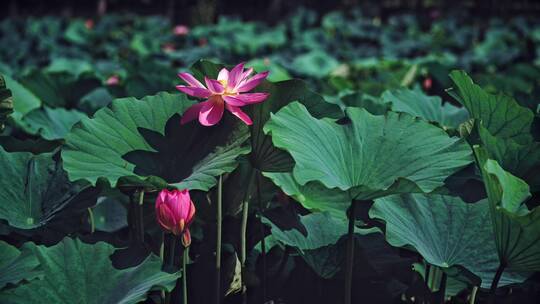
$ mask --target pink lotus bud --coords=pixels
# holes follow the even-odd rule
[[[206,38],[202,37],[198,40],[199,47],[200,46],[206,46],[208,44],[208,40]]]
[[[85,27],[89,30],[93,29],[94,25],[94,21],[91,19],[87,19],[85,22]]]
[[[176,25],[173,30],[174,35],[179,36],[184,36],[188,34],[190,30],[188,26],[184,25]]]
[[[118,85],[120,81],[119,77],[117,75],[113,75],[111,76],[106,80],[106,84],[109,85]]]
[[[195,213],[195,207],[192,201],[188,190],[176,190],[171,191],[164,189],[159,194],[156,200],[156,216],[158,221],[162,228],[172,233],[177,236],[182,236],[182,242],[185,247],[190,246],[191,240],[189,229],[189,226],[193,221]]]
[[[165,43],[164,45],[163,43],[162,50],[167,53],[175,51],[175,47],[174,44],[170,43]]]
[[[423,86],[424,90],[429,91],[432,87],[432,79],[429,77],[427,77],[423,82]]]

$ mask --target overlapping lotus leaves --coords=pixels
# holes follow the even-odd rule
[[[77,239],[65,238],[62,242],[51,247],[37,246],[32,243],[28,243],[23,246],[23,250],[31,250],[39,262],[44,273],[44,278],[20,285],[16,288],[3,291],[0,295],[0,302],[7,304],[34,303],[76,303],[98,304],[137,303],[145,300],[149,291],[158,288],[171,290],[181,273],[170,274],[162,271],[160,258],[152,254],[140,264],[135,267],[120,270],[113,267],[110,256],[116,250],[110,245],[101,241],[93,245],[84,243]]]
[[[530,196],[528,185],[520,179],[503,170],[496,161],[487,159],[485,151],[476,147],[475,151],[481,168],[490,205],[490,211],[495,233],[495,241],[501,265],[508,270],[523,271],[540,271],[540,207],[529,210],[524,203]]]
[[[31,251],[27,250],[20,251],[19,249],[3,241],[0,241],[0,290],[8,284],[16,284],[24,280],[29,281],[42,277],[42,272],[39,267],[39,260],[33,255]]]
[[[6,219],[11,226],[22,229],[29,229],[38,227],[43,225],[55,217],[58,212],[64,208],[86,187],[70,183],[60,163],[54,161],[50,153],[35,155],[29,152],[20,152],[8,153],[0,145],[0,163],[2,163],[2,170],[0,170],[0,202],[0,219]]]
[[[164,187],[167,183],[191,189],[209,190],[216,182],[215,176],[233,170],[236,166],[236,157],[249,152],[249,148],[243,145],[247,135],[246,130],[238,129],[231,119],[227,119],[217,128],[207,128],[194,124],[180,125],[180,114],[194,103],[184,96],[161,93],[154,96],[149,96],[142,99],[128,98],[114,100],[111,107],[97,111],[93,118],[85,118],[73,128],[66,138],[66,144],[62,151],[64,166],[71,180],[85,179],[95,185],[99,179],[105,179],[113,186],[129,184]]]
[[[402,194],[384,197],[376,200],[369,213],[371,217],[383,220],[386,224],[386,239],[392,245],[398,247],[410,247],[420,253],[428,263],[442,268],[448,271],[450,267],[460,266],[477,276],[481,281],[482,288],[489,288],[499,265],[499,261],[493,235],[494,231],[489,211],[488,201],[484,199],[475,203],[466,203],[458,197],[434,194]],[[522,283],[530,273],[507,272],[501,278],[499,286],[515,283]]]
[[[438,122],[440,125],[453,128],[457,128],[459,125],[467,120],[468,116],[466,109],[457,107],[449,103],[444,103],[443,105],[441,98],[437,96],[427,96],[421,91],[402,88],[393,90],[385,91],[381,97],[385,101],[390,101],[392,105],[392,110],[398,112],[404,112],[431,121]]]
[[[411,192],[431,192],[442,186],[446,178],[472,161],[470,148],[460,139],[450,137],[441,129],[404,113],[389,112],[386,116],[374,116],[363,109],[355,108],[347,108],[346,113],[351,122],[347,124],[339,124],[329,118],[317,119],[310,115],[305,106],[295,102],[287,106],[271,117],[270,121],[265,125],[264,130],[267,134],[271,134],[274,145],[288,151],[296,162],[293,172],[294,179],[302,186],[311,181],[319,181],[328,188],[337,188],[348,192],[350,199],[362,200],[380,197],[390,193]]]

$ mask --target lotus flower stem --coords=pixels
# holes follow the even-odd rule
[[[242,213],[241,236],[241,252],[242,286],[242,291],[243,303],[247,302],[246,292],[245,277],[245,273],[246,251],[246,234],[247,230],[248,208],[249,206],[247,202],[247,196],[242,203]]]
[[[168,262],[167,264],[169,268],[174,268],[175,246],[176,248],[176,236],[172,234],[170,234],[169,241],[169,247]],[[172,291],[166,293],[166,297],[165,302],[166,304],[170,304],[170,300]]]
[[[348,237],[347,250],[346,260],[345,279],[345,289],[344,300],[345,298],[344,304],[351,304],[351,299],[352,281],[354,261],[354,241],[355,207],[356,205],[354,200],[352,200],[351,205],[349,211],[349,221],[347,239]]]
[[[262,218],[264,207],[261,198],[261,173],[258,171],[256,183],[257,193],[257,197],[259,208],[260,223],[261,237],[262,235],[261,243],[261,247],[262,269],[262,295],[263,299],[262,303],[266,303],[266,251],[265,236],[264,234],[265,230],[264,225],[262,222]]]
[[[187,304],[188,302],[188,298],[187,279],[187,267],[186,269],[189,252],[189,247],[185,247],[183,251],[182,269],[183,273],[182,272],[183,290],[183,304]]]
[[[253,172],[249,178],[242,204],[242,211],[241,234],[241,253],[240,260],[241,264],[242,286],[242,303],[247,303],[247,298],[245,280],[245,273],[246,251],[247,253],[246,246],[246,241],[247,223],[249,211],[248,209],[249,205],[248,204],[248,200],[251,188],[251,185],[253,181]]]
[[[469,301],[469,304],[475,304],[476,297],[478,289],[479,289],[478,286],[474,286],[471,293]]]
[[[222,232],[222,177],[220,174],[218,185],[218,189],[216,209],[217,228],[216,245],[216,274],[215,272],[216,279],[216,295],[215,293],[216,300],[216,304],[220,304],[221,292],[221,282],[220,278],[221,274],[220,275],[221,269],[221,254]]]
[[[439,292],[439,299],[441,304],[444,304],[445,302],[445,296],[447,280],[447,275],[444,271],[440,271],[442,272],[442,277],[440,281],[439,289],[438,294]]]
[[[497,270],[494,278],[491,285],[490,290],[490,295],[488,303],[493,304],[495,303],[496,294],[496,290],[499,282],[506,266],[506,263],[502,262],[501,262]]]
[[[176,237],[173,235],[171,235],[169,243],[169,250],[168,263],[169,267],[174,267],[175,248],[176,246]]]
[[[90,225],[91,227],[90,232],[92,235],[95,231],[95,224],[93,212],[91,208],[88,208],[88,213]]]
[[[163,266],[164,260],[164,241],[165,235],[162,231],[161,235],[161,239],[160,250],[159,255],[160,253],[160,259]],[[165,292],[163,289],[161,292],[161,298],[162,304],[165,300]]]
[[[139,193],[138,208],[138,222],[137,220],[138,230],[139,236],[141,243],[144,243],[144,224],[143,211],[142,206],[144,202],[144,193],[145,195],[144,189],[141,189]]]

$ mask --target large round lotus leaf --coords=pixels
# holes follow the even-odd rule
[[[419,252],[428,263],[447,269],[456,266],[461,266],[480,278],[484,288],[489,288],[499,265],[489,210],[488,201],[484,200],[471,204],[466,203],[458,197],[432,194],[404,194],[389,196],[377,199],[369,213],[371,217],[383,220],[386,224],[386,238],[391,245],[399,247],[410,247]],[[505,273],[500,282],[501,285],[522,282],[527,278],[527,274],[511,273]]]
[[[441,129],[404,113],[389,112],[384,116],[374,116],[363,109],[347,107],[346,112],[351,123],[339,124],[330,118],[318,119],[311,116],[305,106],[295,102],[285,107],[272,117],[264,128],[266,134],[271,134],[274,145],[288,151],[296,162],[293,172],[294,178],[302,185],[312,181],[319,181],[329,188],[338,188],[349,193],[350,199],[370,199],[398,192],[430,192],[443,185],[445,178],[472,162],[471,149],[462,141],[457,138],[451,138]]]
[[[7,284],[16,284],[23,280],[29,281],[38,278],[42,276],[42,272],[39,268],[39,260],[28,250],[21,251],[15,247],[10,245],[4,241],[0,241],[0,290]]]
[[[165,182],[182,188],[208,190],[216,183],[215,176],[232,171],[236,166],[236,157],[249,152],[249,148],[242,145],[247,140],[247,132],[230,115],[226,115],[220,124],[211,128],[202,126],[195,121],[184,125],[180,125],[180,114],[194,103],[184,95],[173,95],[165,92],[139,100],[132,98],[114,100],[111,107],[97,111],[93,118],[86,118],[76,125],[68,135],[62,153],[65,168],[72,180],[84,179],[94,184],[102,177],[115,187],[121,178],[129,178],[127,182],[152,186],[144,181],[156,181],[156,176],[160,186],[164,186]]]
[[[0,295],[0,302],[5,304],[40,303],[70,304],[74,303],[99,304],[138,303],[145,300],[149,291],[156,288],[172,289],[180,273],[169,274],[161,271],[161,259],[154,255],[147,257],[142,263],[135,267],[120,270],[113,267],[110,256],[116,250],[110,245],[101,241],[95,244],[87,244],[75,239],[66,238],[61,242],[53,247],[37,246],[29,242],[25,246],[32,250],[39,261],[44,273],[44,278],[40,280],[34,280],[27,284],[20,285],[16,288],[3,291]]]
[[[0,145],[0,162],[2,166],[0,173],[0,203],[0,218],[8,221],[9,225],[17,228],[26,229],[36,228],[45,224],[57,215],[59,211],[65,208],[85,187],[70,183],[60,164],[54,161],[50,153],[34,155],[28,152],[20,152],[8,153]]]

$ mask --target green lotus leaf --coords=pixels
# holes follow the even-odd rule
[[[354,108],[347,108],[346,113],[351,122],[347,124],[339,124],[331,119],[317,119],[310,115],[305,106],[295,102],[285,107],[272,117],[264,128],[265,133],[271,135],[274,146],[287,150],[296,162],[293,172],[294,179],[302,186],[311,181],[319,181],[328,188],[337,188],[348,192],[350,199],[362,200],[380,197],[390,193],[407,192],[431,192],[442,186],[446,178],[471,162],[471,150],[462,140],[449,137],[442,129],[403,113],[390,112],[384,116],[373,116],[364,109]]]
[[[139,100],[132,98],[116,99],[109,108],[104,108],[95,113],[94,118],[85,118],[73,128],[66,138],[66,144],[62,151],[64,166],[71,180],[85,179],[95,185],[100,178],[106,180],[113,186],[120,184],[124,185],[129,184],[143,185],[147,187],[164,187],[167,183],[190,189],[209,190],[216,182],[215,176],[232,171],[236,166],[236,157],[249,152],[249,148],[243,145],[247,138],[247,131],[231,115],[225,115],[221,123],[214,128],[203,127],[196,122],[180,125],[180,114],[194,103],[183,95],[172,95],[165,92],[154,96],[149,96]]]
[[[501,266],[505,269],[513,271],[540,271],[540,206],[530,210],[524,203],[530,196],[528,185],[522,180],[507,172],[495,161],[487,158],[487,152],[476,146],[475,150],[482,173],[489,201],[491,215],[495,233],[495,241]]]
[[[392,110],[399,112],[403,112],[432,121],[437,122],[443,126],[454,128],[456,128],[468,119],[468,114],[466,109],[455,106],[449,103],[444,103],[443,105],[441,98],[437,96],[427,96],[421,90],[399,89],[393,90],[385,91],[381,98],[385,101],[390,101],[392,104]]]
[[[89,73],[85,73],[80,75],[65,71],[61,72],[48,72],[43,70],[33,69],[21,77],[20,81],[23,86],[29,90],[36,96],[46,105],[52,107],[74,107],[79,103],[81,98],[102,84],[96,77]]]
[[[55,140],[64,138],[69,132],[73,125],[86,116],[85,114],[76,110],[67,110],[63,108],[55,108],[53,109],[46,106],[42,108],[33,110],[25,115],[21,121],[21,125],[26,132],[35,135],[39,135],[48,140]]]
[[[376,200],[369,213],[371,217],[383,220],[386,224],[386,239],[392,246],[413,248],[430,264],[440,267],[449,272],[453,272],[450,268],[458,266],[463,267],[480,279],[482,288],[489,288],[499,265],[499,261],[493,235],[494,231],[491,221],[488,203],[485,199],[475,203],[466,203],[458,197],[434,194],[403,194],[384,197]],[[507,272],[501,279],[499,285],[504,285],[523,282],[530,273]]]
[[[25,244],[25,248],[32,251],[39,261],[44,273],[44,278],[40,280],[35,280],[0,293],[0,302],[8,304],[33,303],[80,303],[97,304],[138,303],[145,300],[149,291],[160,287],[171,291],[181,273],[168,273],[161,271],[161,264],[160,258],[152,254],[137,266],[125,269],[115,269],[109,256],[114,253],[115,248],[107,243],[86,244],[77,239],[65,238],[63,241],[51,247],[37,246],[32,243]]]
[[[43,273],[39,268],[39,260],[28,250],[21,251],[15,247],[10,245],[4,241],[0,241],[0,289],[4,288],[7,284],[16,284],[24,280],[29,281],[37,278],[41,278]]]
[[[507,138],[495,137],[483,126],[479,125],[478,132],[483,146],[491,158],[495,160],[506,170],[529,183],[533,191],[537,191],[540,187],[540,174],[538,174],[540,167],[540,143],[534,141],[523,144],[519,144],[515,140]]]
[[[4,77],[0,74],[0,132],[2,132],[4,128],[4,123],[7,119],[8,116],[12,114],[14,109],[13,102],[12,92],[6,87],[6,83]]]
[[[19,118],[23,115],[41,106],[41,100],[37,97],[30,91],[18,82],[12,78],[4,74],[5,83],[7,87],[11,92],[13,96],[13,111],[14,109],[13,118]]]
[[[268,172],[264,172],[263,175],[268,178],[285,193],[296,200],[306,208],[312,211],[322,211],[329,212],[333,217],[345,219],[347,218],[345,211],[350,205],[350,201],[347,193],[337,189],[329,189],[327,188],[319,182],[310,182],[304,185],[300,185],[294,178],[292,173]]]
[[[59,162],[55,162],[50,153],[34,155],[28,152],[20,152],[8,153],[0,145],[0,163],[2,163],[2,170],[0,170],[0,190],[0,218],[8,221],[9,225],[22,229],[31,229],[44,225],[53,218],[72,201],[87,187],[70,183]]]
[[[507,139],[511,139],[521,144],[527,143],[532,140],[530,133],[531,124],[534,116],[533,112],[527,108],[520,106],[512,97],[502,94],[495,95],[488,93],[479,86],[475,84],[469,76],[463,71],[451,71],[450,76],[456,86],[456,90],[453,89],[448,92],[467,109],[471,117],[480,120],[483,126],[494,136]]]
[[[279,244],[295,248],[305,261],[320,275],[325,278],[330,278],[338,272],[342,263],[344,257],[341,253],[345,250],[339,250],[338,241],[347,234],[348,226],[346,219],[337,218],[326,212],[318,212],[299,217],[300,224],[306,231],[301,231],[296,228],[286,229],[274,223],[266,217],[262,217],[262,222],[271,227],[271,236],[272,240],[270,243]],[[364,235],[381,232],[378,228],[364,229],[357,229],[355,229],[356,234]]]

